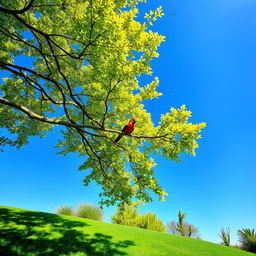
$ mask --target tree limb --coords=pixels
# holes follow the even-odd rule
[[[127,135],[120,131],[107,128],[102,128],[94,126],[77,124],[65,121],[55,118],[49,118],[45,116],[40,115],[34,112],[26,107],[22,106],[22,105],[4,98],[0,97],[0,103],[14,108],[26,114],[29,118],[37,120],[43,122],[51,124],[60,125],[73,128],[84,129],[90,129],[92,130],[106,132],[111,133],[122,134]],[[171,139],[174,143],[174,139],[168,138],[168,134],[164,134],[166,135],[156,136],[151,136],[135,135],[129,136],[138,139],[162,139],[166,138],[171,141]],[[96,134],[92,134],[92,135],[97,136]]]
[[[28,4],[29,5],[27,5],[23,8],[19,10],[11,10],[1,7],[0,6],[0,11],[3,12],[10,14],[21,14],[27,11],[31,8],[33,3],[35,0],[31,0]]]

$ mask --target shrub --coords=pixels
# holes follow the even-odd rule
[[[76,216],[83,218],[91,219],[96,220],[102,221],[103,219],[103,212],[99,207],[89,204],[80,204],[77,209],[76,214]]]
[[[254,230],[255,229],[241,229],[243,230],[238,230],[239,241],[241,244],[243,249],[250,252],[256,253],[256,234]]]
[[[139,215],[138,210],[138,206],[134,206],[126,204],[125,204],[123,208],[119,207],[117,209],[117,213],[112,215],[112,223],[124,225],[137,227],[147,229],[163,232],[165,232],[165,226],[162,221],[158,219],[156,215],[150,212],[146,214],[142,215]]]
[[[138,218],[137,225],[138,227],[146,229],[153,230],[161,232],[165,232],[165,226],[163,222],[159,219],[157,218],[156,214],[154,214],[150,212],[147,212],[149,213],[143,215]]]
[[[75,214],[74,213],[72,207],[68,206],[62,206],[58,207],[58,208],[56,212],[58,214],[71,216]]]
[[[125,204],[124,207],[125,208],[118,207],[117,209],[117,213],[112,215],[111,217],[112,223],[117,224],[132,226],[137,226],[137,221],[139,216],[138,213],[138,207],[136,207],[129,205]]]

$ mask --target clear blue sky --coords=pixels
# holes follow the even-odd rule
[[[156,1],[150,0],[146,5],[142,4],[141,15],[146,10],[162,5],[166,14],[152,29],[166,36],[166,41],[160,48],[160,58],[154,60],[152,64],[154,72],[160,79],[161,83],[159,90],[165,93],[162,97],[146,104],[156,123],[161,113],[167,112],[170,106],[175,107],[185,104],[193,113],[192,122],[207,122],[207,128],[203,131],[196,157],[182,156],[183,163],[176,163],[158,158],[155,171],[160,183],[169,194],[165,203],[155,202],[141,207],[141,213],[151,210],[165,222],[177,220],[177,213],[179,209],[188,214],[187,221],[197,226],[203,239],[214,242],[220,242],[218,235],[221,227],[230,227],[233,245],[237,242],[236,230],[242,228],[256,228],[256,169],[255,164],[256,156],[256,138],[255,134],[256,118],[255,96],[256,88],[256,2],[252,0],[162,0]],[[56,154],[57,129],[53,132],[44,139],[30,138],[30,144],[19,150],[8,148],[0,155],[0,204],[5,205],[49,212],[54,212],[58,206],[64,204],[75,206],[81,202],[97,203],[99,190],[94,183],[87,188],[81,183],[86,172],[78,172],[77,168],[83,160],[74,154],[66,157]],[[105,208],[105,220],[109,221],[115,207]]]

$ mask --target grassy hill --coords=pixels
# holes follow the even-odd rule
[[[62,256],[66,255],[73,256],[110,256],[114,255],[119,256],[144,256],[225,256],[243,256],[256,255],[239,250],[222,246],[207,242],[173,235],[131,227],[105,223],[97,221],[46,213],[25,210],[0,206],[0,255],[7,256]]]

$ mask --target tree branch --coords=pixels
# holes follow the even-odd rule
[[[94,126],[77,124],[76,123],[72,123],[55,118],[50,118],[40,115],[25,107],[20,104],[16,103],[5,98],[0,97],[0,104],[3,104],[19,110],[27,115],[29,118],[37,120],[43,122],[51,124],[60,125],[73,128],[82,129],[90,129],[92,130],[105,132],[118,134],[122,134],[127,135],[122,132],[117,130],[115,130],[106,128],[102,128]],[[156,136],[151,136],[135,135],[129,136],[138,139],[163,139],[165,138],[173,142],[176,141],[171,138],[167,138],[168,134],[164,134],[166,135]],[[96,137],[96,134],[91,134],[95,135]],[[104,135],[101,136],[104,137]]]
[[[0,11],[3,12],[10,14],[21,14],[27,11],[31,8],[33,3],[35,0],[32,0],[28,3],[29,4],[20,10],[11,10],[1,7],[0,6]]]
[[[51,4],[53,5],[48,4],[47,6],[47,4],[41,5],[35,5],[31,6],[34,8],[34,7],[38,8],[45,7],[62,7],[75,5],[83,3],[89,1],[87,0],[81,0],[83,1],[78,1],[74,3],[68,4],[69,3],[55,4]]]

